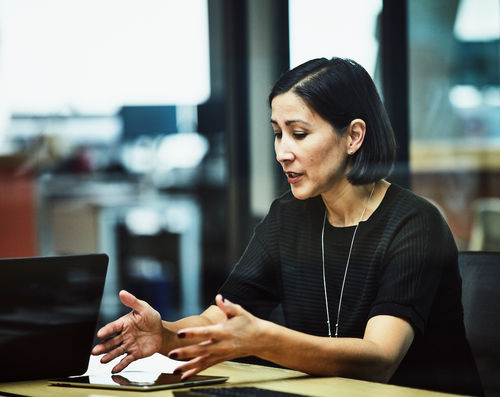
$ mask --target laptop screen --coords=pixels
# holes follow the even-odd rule
[[[0,259],[0,381],[32,379],[41,379],[58,376],[78,375],[86,371],[92,346],[105,280],[108,257],[104,254],[27,258]]]

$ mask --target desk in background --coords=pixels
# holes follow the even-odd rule
[[[453,396],[453,395],[422,390],[337,377],[311,377],[297,371],[232,362],[226,362],[217,365],[203,372],[203,374],[229,376],[229,380],[222,386],[231,387],[252,386],[267,389],[318,397],[343,396],[341,397],[357,396],[412,397]],[[68,388],[48,385],[47,381],[27,381],[11,383],[0,383],[0,396],[2,391],[32,397],[60,396],[85,397],[108,396],[128,396],[139,394],[128,391],[120,391],[100,389]],[[141,392],[145,397],[164,396],[164,397],[173,396],[172,390]],[[214,385],[215,388],[223,385]]]

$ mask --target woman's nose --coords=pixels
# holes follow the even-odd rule
[[[280,142],[275,144],[276,159],[280,163],[293,161],[295,159],[295,155],[287,144],[283,142]]]

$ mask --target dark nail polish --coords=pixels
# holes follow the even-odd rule
[[[181,332],[177,334],[178,338],[182,338],[181,339],[186,337],[186,334],[183,332]]]
[[[181,371],[177,369],[173,371],[173,374],[176,375],[180,375],[181,373]]]
[[[177,353],[174,352],[174,353],[169,354],[169,358],[174,359],[174,360],[177,359],[178,356]]]

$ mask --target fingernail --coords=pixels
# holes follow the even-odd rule
[[[173,372],[174,375],[178,375],[182,373],[181,372],[179,369],[175,369]]]
[[[186,334],[184,332],[180,332],[177,334],[178,338],[182,338],[181,339],[186,337]]]
[[[169,356],[169,358],[173,359],[177,359],[178,355],[178,354],[174,352],[175,353],[170,353]]]
[[[223,303],[225,300],[225,299],[221,294],[217,294],[216,298],[216,300],[219,296]]]

